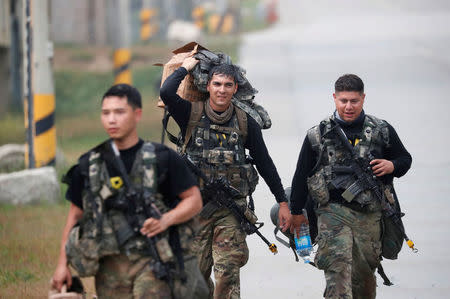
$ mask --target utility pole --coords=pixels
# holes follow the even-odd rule
[[[131,43],[130,4],[128,0],[110,0],[108,3],[108,26],[110,34],[109,35],[113,45],[114,49],[113,59],[115,80],[114,79],[114,84],[123,83],[132,84],[132,77],[130,69],[131,54],[130,47]]]
[[[23,14],[22,11],[22,6],[19,1],[14,0],[10,0],[10,16],[11,36],[10,59],[11,82],[11,86],[13,101],[13,107],[18,110],[23,107],[23,66],[22,39],[23,33],[21,29],[21,25],[20,20]]]
[[[2,99],[0,103],[0,114],[5,113],[8,109],[10,105],[11,99],[11,95],[9,69],[9,58],[11,53],[10,36],[10,19],[9,15],[10,11],[10,3],[7,1],[0,1],[0,92]]]
[[[159,11],[157,1],[153,0],[143,0],[142,4],[142,8],[140,14],[141,26],[140,35],[141,41],[148,41],[158,33],[159,29],[158,21],[159,17]]]
[[[53,47],[49,40],[49,12],[48,0],[22,0],[25,16],[22,23],[24,24],[25,28],[23,36],[25,39],[24,44],[24,80],[25,84],[24,93],[25,98],[24,101],[25,125],[27,129],[27,142],[25,162],[28,168],[32,168],[50,165],[54,165],[56,152],[56,131],[54,125],[55,106],[54,87],[50,60],[53,55]]]

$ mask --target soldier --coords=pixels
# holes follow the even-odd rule
[[[354,154],[370,163],[373,174],[380,180],[385,192],[393,193],[393,177],[401,177],[409,170],[412,160],[410,155],[404,147],[393,127],[385,121],[364,113],[363,106],[365,97],[363,81],[357,76],[349,73],[340,77],[335,84],[334,98],[336,109],[332,115],[313,128],[309,129],[303,143],[292,184],[291,210],[292,216],[291,233],[295,228],[298,233],[301,224],[307,221],[302,213],[309,194],[318,206],[316,212],[318,219],[318,249],[315,259],[316,266],[324,271],[326,280],[325,298],[376,298],[376,280],[374,272],[380,262],[381,246],[381,205],[373,190],[364,190],[350,201],[346,193],[356,179],[351,173],[344,173],[352,159],[350,153],[337,138],[333,128],[336,123],[342,128],[353,148]],[[336,187],[336,179],[348,174],[350,179],[346,187]]]
[[[144,141],[137,136],[137,125],[142,115],[141,95],[137,89],[127,84],[120,84],[112,86],[103,96],[101,108],[101,121],[110,139],[82,155],[77,164],[68,171],[65,181],[70,185],[65,196],[71,203],[67,220],[63,233],[58,264],[52,280],[53,287],[59,290],[65,281],[70,288],[72,276],[68,264],[74,267],[81,276],[95,276],[96,291],[99,298],[201,298],[208,292],[206,284],[198,268],[196,259],[185,255],[190,246],[193,236],[193,218],[202,208],[201,196],[196,179],[176,152],[162,145]],[[143,217],[148,210],[155,212],[153,217]],[[114,145],[118,151],[113,151]]]
[[[265,145],[260,128],[255,120],[230,102],[237,89],[235,66],[226,64],[213,67],[209,73],[207,89],[210,97],[204,102],[191,102],[184,100],[176,94],[181,81],[198,62],[194,57],[187,57],[176,71],[165,80],[160,92],[161,98],[181,129],[183,144],[178,148],[181,153],[186,152],[197,166],[210,178],[224,177],[240,192],[240,198],[235,201],[243,209],[248,209],[246,198],[254,189],[257,183],[258,175],[252,165],[246,161],[245,148],[249,149],[258,170],[269,186],[276,199],[280,203],[279,222],[284,231],[290,226],[290,213],[280,178]],[[245,240],[246,234],[241,230],[238,222],[229,210],[214,205],[214,198],[203,198],[207,203],[200,214],[201,229],[194,242],[194,249],[199,259],[201,272],[209,283],[211,297],[218,298],[240,298],[240,268],[245,265],[248,259],[248,248]],[[215,289],[210,276],[214,265]]]

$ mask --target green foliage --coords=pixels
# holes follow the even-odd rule
[[[25,142],[26,136],[24,124],[24,115],[19,113],[11,113],[6,115],[0,119],[0,145],[11,143],[23,144]]]
[[[162,68],[158,66],[146,66],[148,67],[137,68],[133,69],[132,73],[133,81],[134,86],[140,91],[143,97],[150,96],[154,98],[155,105],[159,94],[159,88],[161,80]]]
[[[57,117],[74,116],[72,115],[86,114],[90,115],[95,114],[97,115],[100,109],[101,98],[103,94],[113,83],[114,79],[112,73],[99,73],[79,71],[64,70],[55,72],[55,87],[56,109]],[[155,87],[161,76],[161,67],[148,66],[141,68],[133,69],[132,73],[133,81],[133,85],[140,91],[142,95],[146,95],[155,94]]]
[[[55,87],[56,113],[57,117],[61,117],[86,113],[90,114],[95,111],[99,111],[101,95],[110,87],[113,81],[113,73],[99,73],[65,70],[55,72]]]

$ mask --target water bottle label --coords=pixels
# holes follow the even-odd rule
[[[301,238],[295,238],[295,245],[298,251],[299,250],[306,249],[312,247],[311,240],[310,236],[308,235],[304,236],[299,237]]]

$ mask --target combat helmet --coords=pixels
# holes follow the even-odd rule
[[[288,228],[284,233],[281,229],[280,229],[278,221],[279,221],[278,216],[280,207],[280,203],[275,203],[272,207],[270,211],[270,217],[273,224],[275,225],[274,232],[275,237],[280,243],[289,248],[291,248],[295,256],[295,258],[297,262],[299,261],[298,256],[295,249],[295,245],[294,236],[290,231]],[[288,201],[288,205],[290,206],[291,187],[289,187],[284,190]],[[280,232],[289,239],[287,241],[278,236],[278,232]]]

